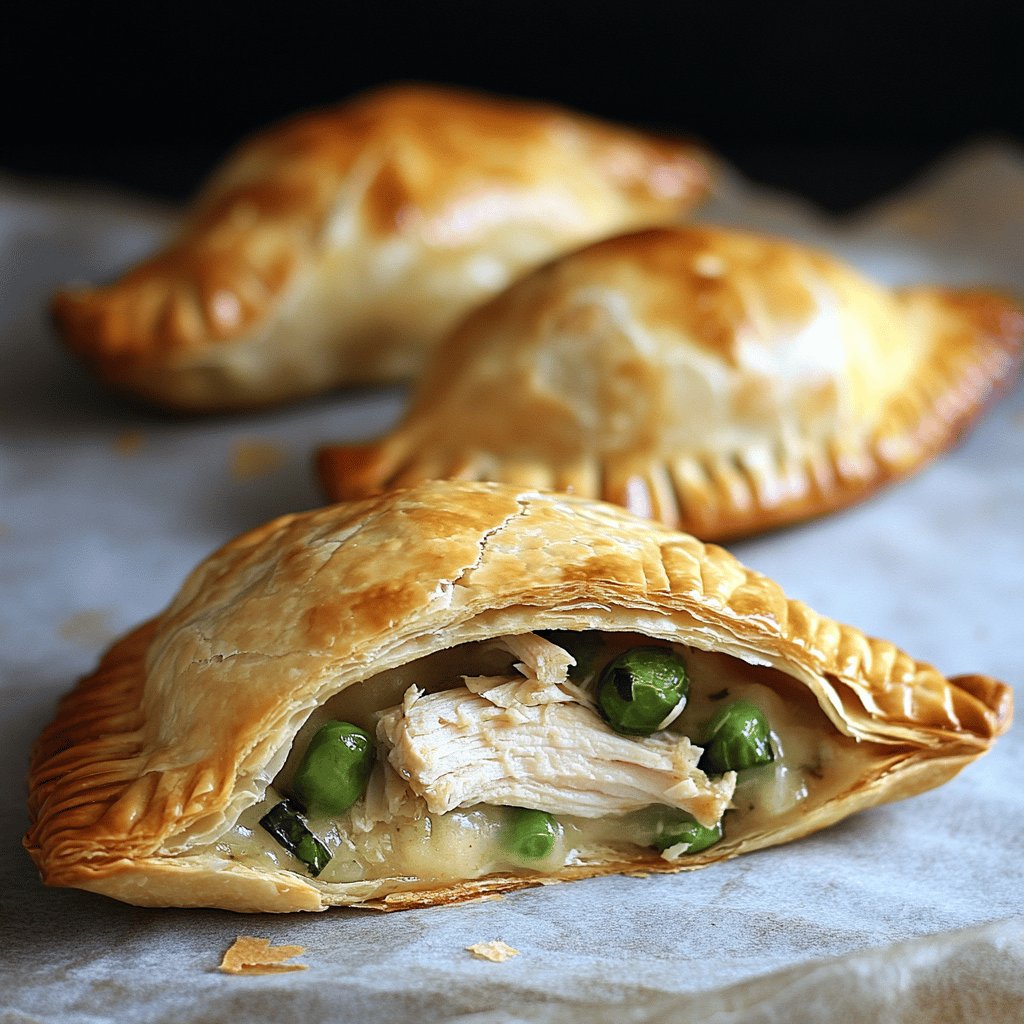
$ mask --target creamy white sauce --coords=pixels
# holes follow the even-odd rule
[[[309,829],[333,855],[317,880],[326,883],[349,883],[386,877],[426,883],[478,878],[496,872],[552,872],[564,866],[620,859],[652,845],[659,807],[600,818],[558,817],[559,833],[550,853],[540,860],[518,861],[502,843],[502,832],[511,811],[486,804],[432,815],[411,793],[398,814],[376,821],[360,803],[338,818],[308,818]],[[734,839],[767,826],[798,811],[799,805],[813,797],[816,804],[842,789],[859,754],[855,743],[831,728],[821,729],[821,710],[805,688],[774,669],[749,665],[733,657],[674,645],[686,662],[691,689],[685,709],[671,723],[666,733],[687,736],[698,746],[704,738],[707,722],[719,707],[743,699],[761,709],[771,727],[774,763],[740,772],[731,806],[722,819],[726,839]],[[399,704],[411,684],[432,693],[460,686],[462,677],[514,673],[514,655],[488,641],[444,651],[380,675],[344,691],[315,712],[297,736],[287,763],[262,801],[245,811],[236,825],[213,846],[221,856],[253,865],[309,873],[306,866],[280,846],[258,823],[282,798],[313,734],[327,720],[340,718],[372,731],[382,711]],[[601,668],[622,650],[661,643],[637,634],[605,634],[591,673],[575,681],[590,689]],[[387,765],[378,762],[370,788],[382,793]]]

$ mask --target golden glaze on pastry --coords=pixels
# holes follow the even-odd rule
[[[31,826],[24,843],[49,884],[81,887],[143,905],[210,905],[239,910],[287,911],[356,903],[387,909],[443,903],[531,885],[628,870],[673,871],[797,838],[870,805],[908,796],[942,783],[982,753],[1011,723],[1010,689],[976,674],[949,679],[884,642],[816,614],[721,549],[634,517],[614,506],[498,485],[435,482],[373,499],[281,518],[234,540],[198,567],[166,612],[121,640],[67,697],[35,746],[29,778]],[[707,851],[670,863],[649,849],[544,873],[516,871],[436,884],[403,877],[334,885],[292,870],[262,868],[218,854],[216,844],[279,772],[298,731],[318,707],[369,677],[460,645],[545,628],[633,631],[705,652],[773,680],[781,699],[804,708],[809,727],[848,747],[856,770],[838,778],[827,797],[810,799],[786,817],[727,838]]]
[[[57,322],[67,342],[106,381],[163,405],[188,410],[215,410],[271,404],[342,385],[388,381],[416,374],[428,349],[465,311],[502,288],[520,272],[596,238],[675,219],[707,191],[707,173],[691,147],[620,128],[549,106],[507,101],[433,87],[400,86],[374,92],[334,108],[297,117],[250,139],[221,167],[199,197],[181,233],[169,246],[106,288],[62,290],[53,301]]]
[[[736,536],[834,510],[912,472],[954,442],[1019,361],[1024,319],[1013,303],[992,293],[935,288],[891,290],[878,286],[829,256],[785,242],[714,227],[653,230],[596,243],[534,272],[473,313],[437,348],[401,426],[378,442],[326,448],[318,459],[323,486],[333,500],[354,498],[428,478],[488,479],[602,498],[710,540]]]

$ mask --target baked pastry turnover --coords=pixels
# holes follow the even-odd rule
[[[537,270],[470,315],[436,350],[404,420],[393,433],[376,442],[327,448],[318,457],[323,486],[334,501],[353,498],[429,478],[483,479],[570,492],[611,501],[709,540],[734,537],[838,509],[915,470],[955,441],[1020,359],[1024,317],[1010,301],[993,293],[936,288],[887,290],[829,256],[784,241],[710,227],[653,230],[603,241]]]
[[[251,138],[218,170],[200,195],[180,234],[169,246],[107,287],[64,290],[53,300],[57,323],[67,343],[104,381],[166,406],[186,410],[215,410],[266,405],[348,384],[366,384],[408,377],[417,372],[428,348],[468,309],[496,292],[522,271],[596,238],[676,219],[707,191],[708,173],[691,146],[642,134],[545,105],[506,101],[441,88],[404,86],[377,91],[330,109],[300,116]]]
[[[389,909],[450,902],[542,883],[631,870],[675,872],[798,838],[863,808],[938,786],[980,755],[1011,722],[1010,688],[982,675],[947,678],[888,644],[818,615],[722,550],[605,504],[500,485],[434,482],[372,499],[278,519],[230,543],[198,567],[167,610],[114,645],[95,672],[66,697],[35,747],[29,775],[31,826],[24,842],[48,884],[75,886],[143,905],[215,906],[244,911],[316,910],[347,903]]]

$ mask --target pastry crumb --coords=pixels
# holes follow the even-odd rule
[[[70,616],[58,626],[57,631],[60,638],[91,648],[108,644],[115,637],[115,631],[110,622],[111,613],[107,610],[84,610]]]
[[[691,843],[681,842],[668,847],[661,852],[661,858],[669,862],[675,862],[689,850]]]
[[[489,942],[479,943],[465,947],[474,957],[491,962],[498,963],[504,962],[518,955],[520,951],[499,940],[494,940]]]
[[[238,975],[261,975],[305,970],[309,967],[304,964],[289,964],[284,962],[305,952],[305,947],[296,945],[271,946],[268,939],[240,935],[226,952],[219,966],[220,972]]]
[[[234,479],[241,481],[254,479],[268,474],[279,468],[284,461],[285,453],[281,445],[272,442],[255,440],[242,440],[234,445],[231,455],[231,472]]]
[[[123,456],[132,456],[138,453],[142,448],[145,440],[143,432],[134,430],[123,432],[114,439],[113,446],[116,452]]]

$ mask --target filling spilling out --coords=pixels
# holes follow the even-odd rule
[[[261,801],[248,809],[215,847],[226,858],[292,870],[330,884],[392,879],[406,886],[473,879],[496,873],[554,873],[569,867],[634,862],[641,851],[678,865],[721,842],[764,829],[841,789],[857,744],[823,722],[821,711],[807,689],[774,668],[630,633],[542,631],[465,644],[415,661],[344,690],[318,709],[300,731],[286,762]]]

